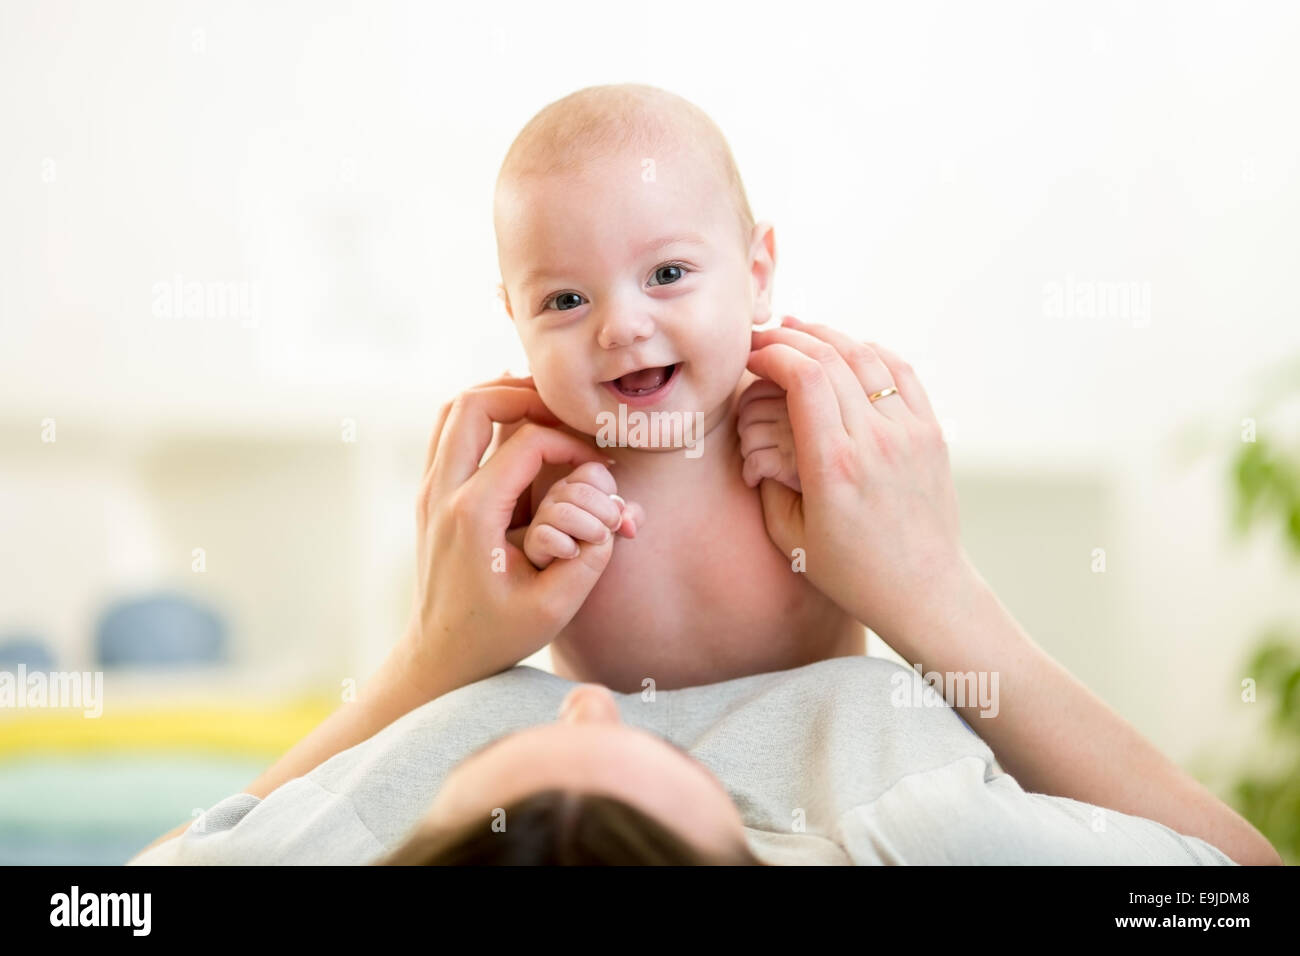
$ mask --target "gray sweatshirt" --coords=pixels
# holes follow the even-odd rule
[[[658,733],[681,746],[719,777],[739,809],[753,853],[773,864],[1234,864],[1218,848],[1152,821],[1065,798],[1027,792],[998,766],[989,747],[917,672],[880,657],[845,657],[714,684],[652,693],[614,694],[624,722]],[[512,731],[555,719],[561,700],[576,683],[529,666],[518,666],[433,700],[266,796],[234,794],[212,806],[185,833],[133,859],[132,864],[362,864],[396,849],[428,808],[442,781],[457,762],[481,745]]]

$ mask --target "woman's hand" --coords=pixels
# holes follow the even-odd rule
[[[545,463],[580,465],[608,460],[597,450],[551,426],[559,422],[545,406],[529,378],[504,377],[463,392],[441,409],[429,446],[424,475],[417,498],[417,594],[411,625],[405,638],[417,681],[430,697],[499,672],[547,645],[575,615],[609,562],[615,538],[580,542],[577,555],[538,571],[506,536],[518,501]],[[480,467],[493,435],[494,422],[526,420]],[[604,472],[610,486],[616,489],[609,471]]]
[[[805,324],[787,316],[781,327],[755,332],[748,369],[785,390],[801,494],[771,478],[761,480],[760,491],[768,536],[787,557],[803,548],[806,572],[816,587],[891,644],[904,636],[914,608],[942,599],[951,587],[965,586],[972,569],[961,546],[957,504],[944,437],[924,390],[910,366],[876,343],[864,344],[823,326]],[[871,403],[867,396],[891,387],[898,390]]]
[[[417,503],[417,595],[407,630],[353,700],[343,704],[243,790],[262,799],[287,781],[304,775],[331,757],[367,739],[403,715],[442,694],[499,672],[546,645],[577,611],[609,562],[614,540],[582,544],[577,558],[553,562],[545,571],[536,571],[518,548],[506,541],[505,532],[521,495],[545,462],[576,465],[607,460],[598,451],[549,425],[559,424],[533,387],[531,378],[503,377],[465,391],[442,407],[430,441]],[[497,422],[508,423],[526,421],[480,466]],[[149,846],[180,836],[191,824],[188,820]]]
[[[960,544],[957,504],[942,432],[920,382],[906,362],[874,343],[860,344],[835,331],[786,318],[780,328],[755,332],[749,369],[785,388],[802,495],[767,477],[759,485],[768,535],[787,554],[804,547],[807,573],[817,587],[878,634],[905,659],[931,673],[993,675],[993,707],[958,692],[948,702],[991,747],[1003,768],[1027,791],[1056,795],[1152,820],[1215,845],[1239,863],[1282,864],[1279,854],[1257,830],[1158,750],[1031,639],[972,566]],[[869,396],[892,386],[898,390],[871,403]]]

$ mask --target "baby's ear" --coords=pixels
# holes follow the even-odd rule
[[[766,323],[772,316],[771,299],[776,260],[774,226],[769,222],[764,221],[756,223],[753,230],[750,250],[751,274],[754,291],[754,307],[753,324],[757,326]]]

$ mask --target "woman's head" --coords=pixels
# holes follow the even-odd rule
[[[652,733],[623,723],[611,692],[597,684],[579,685],[565,697],[555,721],[502,736],[464,759],[450,772],[413,836],[384,863],[758,863],[747,848],[742,818],[723,786],[707,768],[671,743]]]

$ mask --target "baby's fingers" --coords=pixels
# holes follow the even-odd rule
[[[742,394],[737,403],[737,412],[743,412],[751,403],[756,402],[779,400],[783,406],[786,398],[785,391],[773,381],[760,378],[751,383]]]
[[[577,557],[580,553],[578,544],[568,535],[549,525],[535,523],[528,528],[525,536],[523,549],[528,560],[539,570],[543,570],[555,559],[569,559]]]
[[[763,398],[752,400],[739,410],[737,417],[737,429],[742,430],[754,424],[761,422],[790,422],[785,397],[778,398]]]
[[[623,507],[621,521],[616,532],[625,537],[636,538],[637,529],[641,527],[645,519],[643,508],[636,502],[627,502],[618,495],[611,495]]]
[[[788,438],[789,428],[776,422],[757,422],[741,430],[740,435],[740,451],[743,456],[748,456],[754,452],[766,448],[781,448],[787,444],[792,445]]]
[[[792,455],[774,447],[764,447],[745,455],[742,470],[742,477],[748,487],[757,487],[764,478],[777,481],[798,492],[802,491],[794,461]]]
[[[781,473],[781,456],[779,450],[772,448],[762,448],[746,456],[743,463],[742,474],[745,483],[751,487],[756,487],[763,478],[775,478]]]
[[[605,470],[604,475],[588,475],[586,479],[578,480],[572,475],[555,483],[547,493],[538,511],[539,515],[551,506],[566,503],[589,514],[610,530],[618,530],[622,521],[622,500],[614,493],[613,480]],[[604,470],[604,465],[596,465],[600,469]]]
[[[539,509],[535,519],[536,524],[548,526],[564,534],[570,538],[595,543],[603,543],[612,533],[610,523],[570,501],[562,500],[546,500]],[[610,507],[616,511],[618,507],[611,502]],[[615,512],[614,521],[618,521],[618,516]]]

